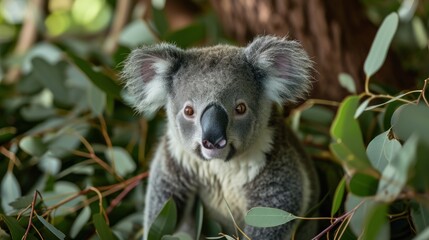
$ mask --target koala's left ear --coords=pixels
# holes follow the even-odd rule
[[[125,83],[125,87],[132,99],[132,103],[137,111],[143,112],[145,116],[150,117],[154,114],[167,103],[168,87],[171,83],[171,75],[177,70],[183,56],[184,50],[181,49],[171,44],[162,43],[156,45],[143,47],[133,50],[125,62],[122,77]]]
[[[244,51],[247,59],[257,69],[262,72],[263,77],[262,81],[266,95],[273,101],[281,105],[290,102],[294,103],[301,99],[305,98],[311,87],[310,73],[312,66],[312,62],[306,53],[298,42],[272,36],[265,36],[257,38],[246,47]]]

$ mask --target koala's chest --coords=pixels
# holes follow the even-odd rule
[[[208,185],[207,187],[204,183],[200,186],[198,194],[204,205],[209,217],[213,218],[224,225],[229,226],[233,226],[229,210],[234,217],[234,220],[239,224],[243,223],[244,217],[245,212],[246,214],[247,208],[246,193],[243,186],[238,186],[233,184],[229,185],[225,183],[218,183]]]
[[[203,202],[209,216],[227,227],[231,227],[232,228],[227,230],[233,230],[233,224],[230,212],[231,212],[236,222],[241,226],[244,221],[244,217],[248,209],[246,184],[252,181],[264,166],[264,161],[254,161],[256,162],[242,163],[238,164],[221,162],[216,162],[200,165],[197,172],[199,181],[198,195]]]

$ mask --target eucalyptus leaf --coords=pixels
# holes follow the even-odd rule
[[[346,73],[340,73],[338,77],[340,85],[346,89],[347,89],[348,92],[353,94],[356,93],[356,88],[355,83],[351,75],[350,75]]]
[[[53,191],[45,192],[42,193],[44,204],[48,207],[53,206],[63,199],[79,194],[80,190],[73,182],[60,181],[55,182],[53,187]],[[62,216],[74,212],[73,208],[86,199],[84,196],[77,196],[77,197],[68,202],[63,204],[57,208],[54,212],[54,216]]]
[[[376,197],[377,201],[390,202],[394,201],[398,197],[406,183],[408,179],[409,170],[415,163],[417,148],[418,138],[415,134],[405,142],[403,147],[387,166],[384,170],[383,170]]]
[[[164,205],[160,212],[150,227],[148,234],[148,239],[155,240],[159,240],[165,235],[172,234],[175,228],[176,228],[177,218],[177,208],[175,203],[173,199],[171,197]]]
[[[55,65],[51,65],[50,63],[46,61],[42,58],[35,58],[32,60],[34,77],[44,86],[50,90],[53,94],[56,100],[60,103],[64,104],[68,104],[69,102],[68,94],[68,90],[65,84],[66,75],[65,74],[66,66],[64,62],[60,62]]]
[[[203,225],[204,211],[203,205],[200,199],[198,199],[196,205],[195,217],[196,229],[195,239],[200,239],[200,237]]]
[[[127,25],[121,33],[119,37],[119,43],[124,46],[131,48],[135,48],[141,45],[147,44],[151,44],[155,42],[155,37],[151,31],[149,27],[145,21],[139,19],[132,22]]]
[[[88,80],[90,81],[102,90],[107,94],[116,98],[120,98],[120,94],[121,88],[113,79],[103,73],[99,71],[94,70],[94,69],[93,65],[81,58],[74,54],[70,52],[67,52],[70,58],[77,67],[79,69],[86,75]]]
[[[396,32],[398,26],[399,18],[397,13],[390,13],[384,20],[378,30],[367,57],[364,64],[364,71],[367,78],[370,78],[374,73],[378,71],[384,62],[387,55],[390,44]]]
[[[107,224],[105,220],[103,215],[99,213],[97,213],[93,215],[93,220],[96,230],[97,235],[98,235],[101,240],[116,240],[116,238],[113,234],[111,230]]]
[[[9,204],[14,201],[18,198],[21,197],[21,188],[18,181],[14,175],[12,171],[7,171],[3,177],[1,183],[1,201],[2,207],[5,213],[8,213],[14,210]]]
[[[70,231],[70,237],[74,239],[86,224],[87,224],[91,217],[91,209],[87,206],[88,207],[84,207],[77,217],[73,223],[73,224]]]
[[[354,118],[357,119],[366,109],[368,105],[372,99],[373,98],[369,98],[365,100],[359,105],[359,106],[356,110],[355,115],[354,113]]]
[[[18,130],[14,127],[4,127],[0,128],[0,145],[9,141],[14,137],[17,131]]]
[[[415,238],[412,239],[415,240],[425,240],[429,239],[429,227],[425,228],[423,232],[419,233]]]
[[[396,156],[402,147],[399,141],[395,139],[389,139],[389,132],[391,131],[386,131],[376,136],[369,144],[366,151],[369,159],[374,167],[380,172],[384,170],[388,163],[392,161],[393,157]]]
[[[174,32],[169,34],[166,38],[166,41],[176,43],[177,46],[184,48],[189,47],[198,42],[203,40],[206,36],[206,31],[205,27],[202,22],[197,21],[191,25],[185,27]]]
[[[0,218],[3,219],[4,223],[6,223],[7,226],[13,239],[22,239],[25,233],[25,229],[19,223],[15,218],[10,216],[6,216],[2,214],[0,214]],[[27,237],[27,240],[35,240],[38,238],[36,238],[31,234],[30,233]]]
[[[254,207],[248,211],[245,217],[245,221],[247,225],[258,227],[272,227],[284,224],[289,222],[297,218],[297,217],[290,213],[280,209],[265,207]]]
[[[348,96],[341,104],[330,130],[331,134],[335,141],[330,147],[336,157],[344,163],[347,167],[359,170],[367,170],[372,168],[366,154],[361,130],[358,122],[354,117],[359,100],[359,96]]]
[[[346,178],[342,178],[342,179],[339,183],[335,191],[335,193],[333,199],[331,210],[331,216],[334,216],[337,212],[342,204],[345,191],[346,182]]]
[[[429,118],[429,108],[424,104],[420,104],[416,105],[412,104],[406,104],[398,108],[394,113],[391,120],[392,130],[397,138],[404,141],[414,134],[419,136],[420,140],[422,140],[429,144],[429,130],[428,126]]]
[[[28,195],[20,197],[17,198],[13,201],[8,204],[13,207],[13,208],[17,210],[21,210],[27,208],[32,204],[34,195]],[[39,197],[36,201],[36,203],[37,205],[40,201]]]
[[[106,105],[106,96],[105,92],[101,91],[98,87],[92,84],[90,84],[88,91],[87,89],[87,94],[88,104],[91,108],[92,114],[94,116],[98,116],[102,115]]]
[[[378,181],[378,179],[370,175],[358,172],[354,174],[350,180],[349,187],[350,185],[350,191],[354,194],[358,196],[370,196],[374,195],[377,191]]]
[[[53,156],[49,151],[45,153],[41,158],[38,165],[41,170],[46,173],[52,175],[56,175],[61,169],[61,160],[54,156]]]
[[[417,45],[418,46],[422,49],[425,49],[423,48],[427,47],[429,39],[428,38],[427,32],[424,24],[421,18],[417,16],[415,16],[412,21],[412,26],[414,35]]]
[[[54,234],[57,238],[62,240],[65,239],[66,235],[56,228],[51,224],[48,222],[42,217],[36,214],[36,216],[39,220],[50,232]]]
[[[26,55],[23,62],[22,67],[22,69],[24,73],[28,73],[34,70],[35,66],[31,63],[34,58],[40,58],[44,60],[46,62],[52,65],[54,65],[59,62],[62,58],[62,53],[60,49],[52,44],[46,42],[42,42],[33,46]]]
[[[47,147],[42,141],[39,137],[27,136],[26,136],[20,140],[19,144],[20,148],[28,154],[34,156],[39,157],[43,155],[46,152],[47,148]]]
[[[368,216],[370,209],[377,203],[372,199],[374,198],[364,198],[356,196],[350,193],[347,196],[345,203],[345,208],[346,212],[354,211],[354,213],[350,221],[349,225],[354,234],[358,236],[364,231],[366,216]]]
[[[388,211],[388,204],[378,203],[370,208],[369,211],[365,218],[364,223],[365,224],[363,232],[359,239],[369,239],[386,240],[390,240],[390,230],[388,220],[387,209]]]
[[[137,167],[134,161],[127,151],[124,149],[120,147],[111,147],[113,148],[108,148],[105,153],[105,156],[114,167],[118,175],[123,176],[134,171]]]
[[[411,206],[411,217],[415,228],[417,233],[422,233],[425,229],[429,227],[429,209],[422,203],[417,202],[413,202]]]

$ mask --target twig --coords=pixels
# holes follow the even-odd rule
[[[131,0],[120,0],[122,1],[117,1],[117,5],[115,9],[115,13],[113,22],[111,30],[106,38],[106,40],[103,47],[105,52],[110,55],[113,54],[117,47],[117,43],[119,38],[120,33],[122,29],[125,24],[128,17],[131,4]]]
[[[43,8],[44,0],[30,0],[26,6],[25,15],[23,26],[19,35],[18,41],[14,50],[13,55],[17,57],[21,56],[26,53],[31,46],[32,46],[36,39],[37,30],[38,18]],[[13,84],[17,82],[19,78],[20,74],[20,66],[12,66],[8,71],[5,77],[5,84]]]
[[[33,215],[35,211],[35,207],[37,200],[38,192],[37,189],[34,193],[33,200],[31,204],[31,209],[29,218],[29,222],[26,229],[24,236],[23,235],[22,240],[26,240],[32,225],[32,221]]]
[[[107,208],[106,213],[109,214],[122,200],[126,195],[140,183],[140,180],[132,182],[130,185],[129,185],[114,199],[112,201],[109,207]]]

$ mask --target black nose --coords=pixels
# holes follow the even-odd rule
[[[218,105],[215,104],[207,106],[200,119],[202,131],[202,144],[204,148],[209,149],[222,149],[227,145],[226,130],[228,123],[228,116],[224,109]]]

